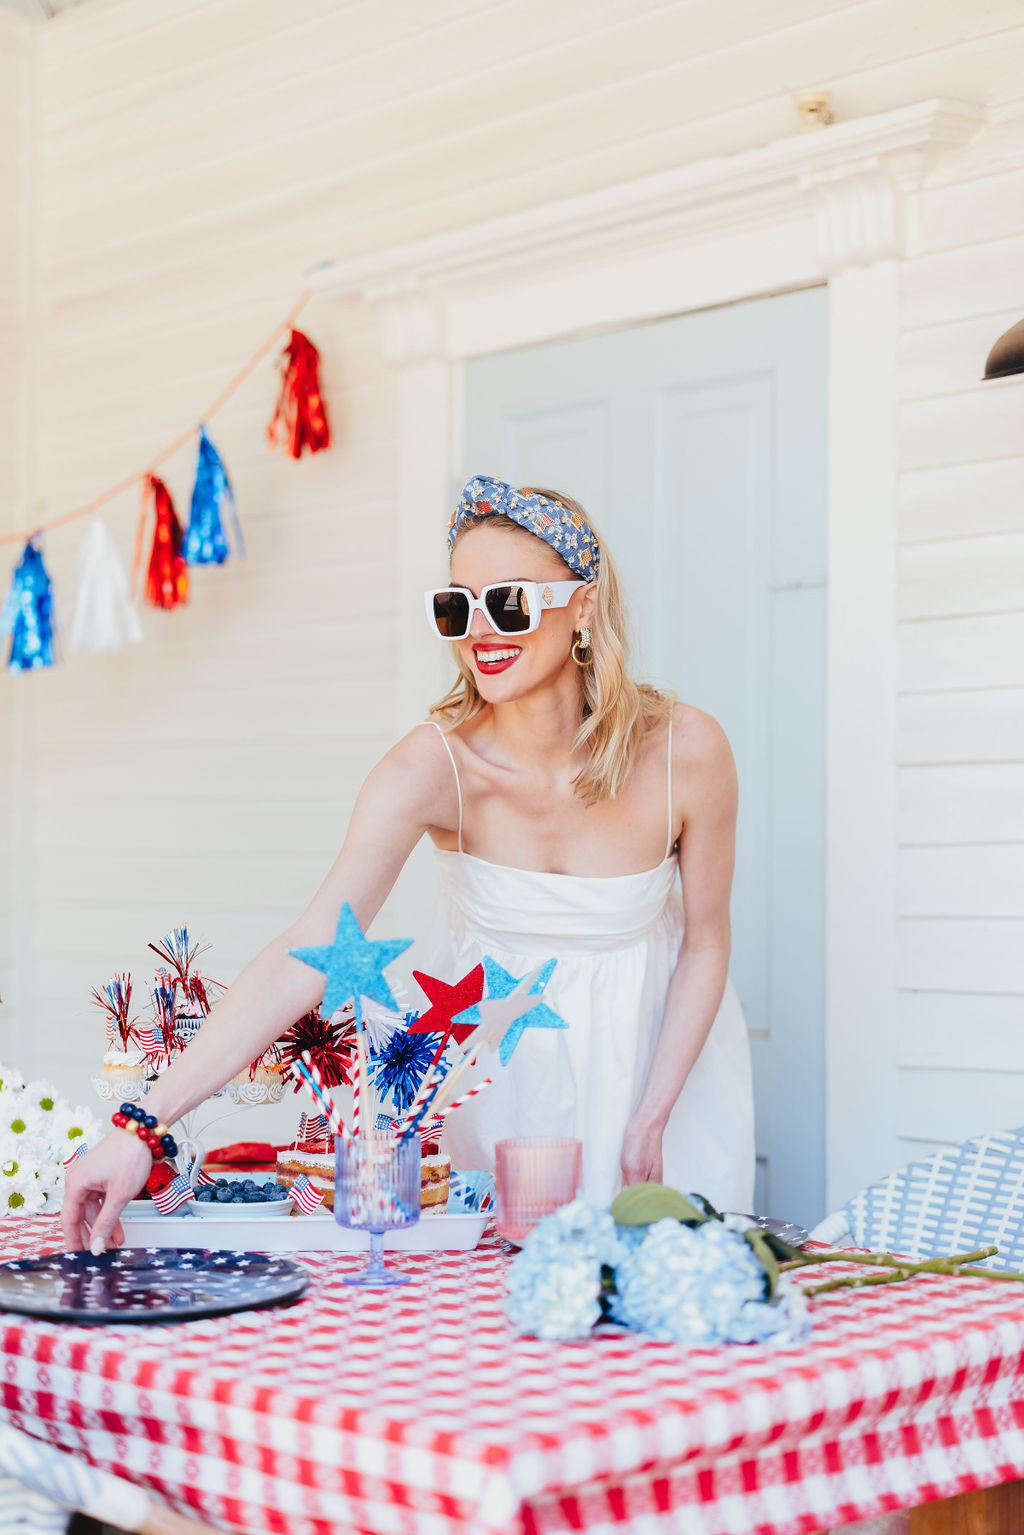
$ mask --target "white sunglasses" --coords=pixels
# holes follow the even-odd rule
[[[465,588],[453,587],[429,590],[424,594],[428,621],[440,638],[451,640],[464,638],[469,634],[475,610],[480,610],[493,630],[500,634],[524,634],[536,630],[546,609],[566,607],[576,589],[589,583],[579,579],[544,583],[529,581],[509,581],[490,584],[484,587],[478,598]]]

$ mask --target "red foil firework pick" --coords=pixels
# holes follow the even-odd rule
[[[212,1005],[208,988],[224,989],[223,984],[204,976],[194,963],[201,947],[198,942],[190,943],[187,926],[181,926],[168,932],[158,945],[151,942],[148,946],[170,968],[172,986],[181,993],[180,1010],[204,1017],[208,1015]]]
[[[164,482],[154,475],[147,478],[147,493],[152,496],[156,519],[153,543],[147,572],[146,587],[146,598],[151,605],[165,609],[172,609],[188,601],[188,572],[182,552],[183,533],[169,492]]]
[[[135,1038],[135,1030],[130,1015],[132,984],[130,973],[114,975],[102,989],[94,988],[92,994],[93,1000],[103,1011],[106,1017],[107,1042],[112,1045],[115,1038],[119,1038],[123,1049],[127,1050],[131,1040]]]
[[[319,380],[319,353],[307,336],[292,328],[289,343],[283,355],[283,368],[280,392],[267,435],[273,450],[283,438],[287,454],[297,460],[307,448],[312,454],[330,447],[330,432]]]
[[[303,1084],[300,1077],[293,1065],[307,1050],[327,1088],[342,1084],[352,1086],[352,1070],[356,1057],[354,1016],[350,1005],[329,1020],[322,1018],[319,1009],[314,1009],[296,1022],[277,1042],[284,1065],[282,1080],[294,1080],[296,1093]]]

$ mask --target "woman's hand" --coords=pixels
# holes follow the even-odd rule
[[[90,1250],[98,1257],[109,1245],[120,1246],[125,1241],[119,1217],[124,1205],[142,1190],[153,1163],[147,1148],[133,1136],[115,1129],[90,1152],[74,1161],[67,1170],[61,1220],[66,1249],[70,1251]]]
[[[662,1182],[662,1127],[648,1122],[644,1122],[634,1117],[626,1127],[621,1154],[621,1172],[624,1186],[645,1182]]]

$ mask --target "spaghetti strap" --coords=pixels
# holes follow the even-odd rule
[[[672,755],[673,717],[670,712],[668,727],[667,740],[667,806],[668,824],[667,843],[665,857],[668,858],[672,852],[675,840],[673,833],[672,788]]]
[[[433,724],[438,730],[451,762],[455,777],[458,800],[458,852],[463,853],[462,835],[463,827],[463,798],[460,777],[455,757],[447,740],[446,734],[438,721],[432,719],[427,722]]]

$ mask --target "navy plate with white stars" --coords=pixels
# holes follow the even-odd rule
[[[309,1272],[299,1264],[273,1254],[169,1248],[129,1248],[111,1250],[97,1257],[87,1252],[62,1252],[0,1264],[0,1309],[49,1319],[89,1323],[140,1323],[188,1320],[281,1303],[299,1298],[310,1282]]]

